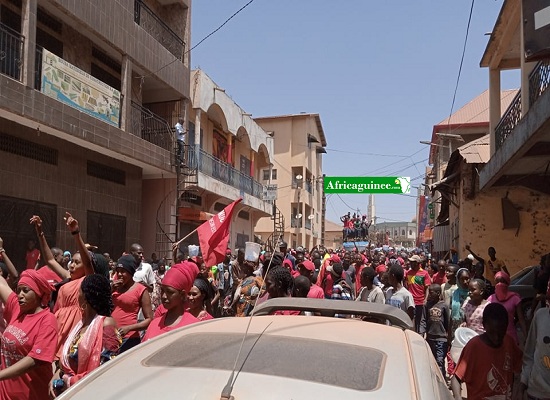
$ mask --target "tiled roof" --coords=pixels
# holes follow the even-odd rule
[[[489,123],[489,91],[486,90],[454,113],[449,117],[440,122],[435,126],[445,126],[449,125],[453,126],[465,124],[470,124]],[[514,98],[518,91],[517,89],[501,90],[501,114],[504,113]]]

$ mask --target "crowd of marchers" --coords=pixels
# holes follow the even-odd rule
[[[224,260],[217,265],[206,265],[200,256],[189,256],[174,246],[172,265],[154,255],[146,260],[142,246],[134,244],[116,259],[85,243],[77,219],[66,213],[66,228],[74,238],[74,250],[65,250],[49,246],[42,229],[43,222],[38,215],[29,219],[36,232],[36,241],[30,242],[25,267],[17,269],[0,239],[0,298],[1,302],[0,329],[2,333],[0,345],[0,399],[52,399],[69,388],[96,368],[138,344],[169,331],[213,318],[250,316],[255,306],[270,299],[280,297],[297,297],[369,302],[387,304],[401,309],[409,316],[416,332],[424,337],[456,398],[461,398],[461,383],[465,383],[469,398],[514,398],[550,399],[550,312],[547,304],[549,297],[550,256],[544,256],[536,272],[535,286],[538,293],[530,319],[523,316],[520,296],[509,290],[510,278],[505,262],[497,258],[495,249],[491,248],[487,261],[467,248],[471,255],[463,260],[433,260],[420,250],[398,251],[393,248],[354,250],[297,247],[291,250],[283,241],[275,252],[265,250],[252,260],[243,249],[227,249]],[[458,359],[451,357],[451,344],[458,328],[467,328],[478,334],[467,343]],[[280,314],[301,316],[300,311],[277,311]]]

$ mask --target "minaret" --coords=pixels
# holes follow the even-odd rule
[[[376,215],[375,210],[375,205],[374,194],[369,194],[369,201],[367,211],[367,218],[374,226],[375,221],[374,220]]]

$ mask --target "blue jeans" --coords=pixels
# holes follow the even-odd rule
[[[427,339],[427,342],[438,365],[444,378],[446,377],[445,370],[445,359],[447,354],[448,348],[448,341],[439,341],[435,340]]]

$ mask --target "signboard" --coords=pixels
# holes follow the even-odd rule
[[[44,94],[94,117],[117,127],[119,126],[120,114],[120,104],[121,96],[120,92],[45,49],[43,49],[42,65],[41,90]]]
[[[178,221],[206,221],[212,217],[212,214],[204,212],[200,210],[189,207],[179,207],[178,212]]]
[[[276,184],[272,184],[270,185],[265,185],[263,191],[263,200],[268,201],[275,201],[277,198],[277,186]]]

